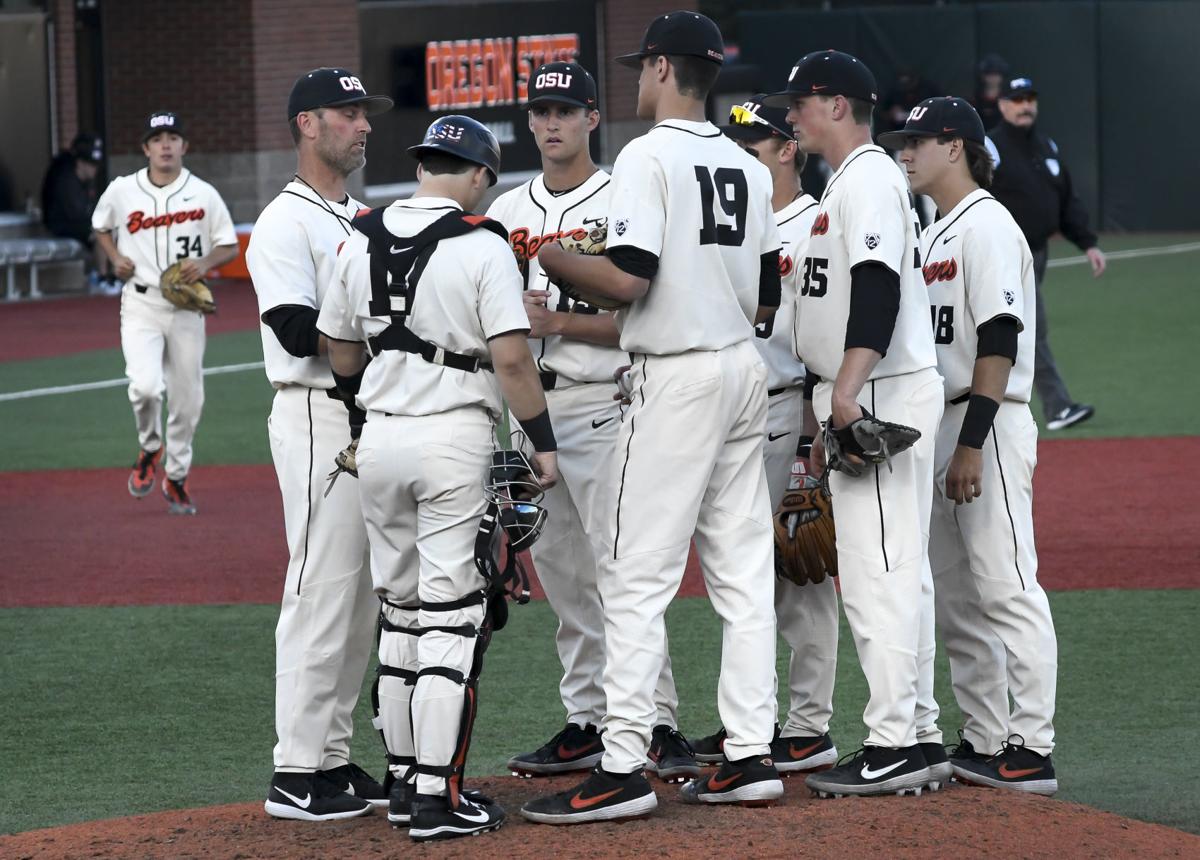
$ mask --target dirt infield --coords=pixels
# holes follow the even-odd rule
[[[120,298],[116,297],[88,296],[57,300],[25,302],[6,305],[0,317],[0,362],[61,356],[92,350],[120,348],[119,321]],[[258,326],[257,299],[248,281],[216,281],[212,286],[218,309],[205,323],[209,335],[253,329]]]
[[[125,469],[7,473],[0,476],[0,521],[6,533],[21,538],[0,543],[0,606],[196,604],[278,601],[286,561],[281,502],[273,470],[270,466],[212,466],[195,468],[189,482],[200,512],[196,518],[169,517],[157,492],[140,502],[127,495]],[[1200,437],[1160,439],[1142,449],[1138,469],[1125,475],[1117,493],[1113,471],[1102,465],[1123,461],[1129,443],[1119,440],[1047,441],[1040,446],[1035,510],[1041,581],[1049,589],[1100,588],[1200,588],[1200,531],[1194,528],[1194,511],[1200,509],[1200,488],[1176,464],[1200,461]],[[687,596],[704,593],[694,558],[680,593]],[[70,497],[73,512],[67,540],[63,519],[63,499]]]
[[[677,800],[677,788],[659,785],[660,810],[647,820],[617,824],[608,823],[566,828],[529,824],[516,812],[523,801],[546,791],[572,787],[570,779],[528,781],[496,778],[471,781],[508,809],[509,819],[499,831],[483,837],[415,847],[403,832],[391,829],[382,813],[346,822],[314,824],[272,820],[257,802],[94,822],[0,837],[0,855],[15,858],[230,858],[422,856],[432,858],[493,856],[515,858],[697,857],[898,857],[1109,858],[1113,857],[1172,858],[1200,856],[1200,837],[1090,809],[1081,805],[990,790],[956,787],[925,797],[814,800],[797,778],[788,781],[784,803],[769,809],[687,807]]]

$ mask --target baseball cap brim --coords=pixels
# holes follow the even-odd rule
[[[748,125],[730,124],[719,127],[721,132],[731,139],[747,141],[761,141],[779,133],[769,126],[760,124]]]
[[[796,92],[785,90],[764,95],[760,100],[761,104],[768,107],[791,107],[793,100],[802,96],[813,95],[810,93],[800,92]]]
[[[896,150],[902,150],[910,138],[921,137],[939,137],[938,133],[931,131],[900,129],[878,135],[876,140],[879,145],[886,148]]]
[[[394,105],[393,99],[385,96],[368,96],[364,97],[350,97],[345,99],[328,102],[307,110],[312,110],[356,104],[362,104],[368,115],[373,115],[390,110]]]
[[[543,95],[530,99],[525,106],[527,108],[535,104],[562,104],[575,107],[581,107],[591,110],[598,109],[596,104],[588,104],[581,100],[559,95]]]
[[[614,62],[626,67],[636,69],[641,68],[643,58],[650,55],[640,52],[630,53],[631,54],[620,55],[614,58]]]
[[[1031,88],[1024,89],[1019,89],[1004,93],[999,96],[1000,99],[1011,99],[1018,97],[1030,96],[1036,98],[1038,95],[1038,90]]]

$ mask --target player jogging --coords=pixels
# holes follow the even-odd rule
[[[216,189],[182,166],[188,145],[180,117],[170,111],[150,114],[141,136],[148,167],[114,180],[99,198],[91,220],[99,244],[112,263],[117,278],[125,282],[121,302],[121,340],[140,449],[127,483],[130,494],[139,499],[151,493],[165,446],[166,454],[162,492],[171,514],[196,514],[188,485],[194,438],[204,403],[202,363],[206,339],[204,315],[199,311],[178,308],[162,296],[159,285],[162,272],[179,260],[183,279],[192,283],[238,256],[237,239],[228,209]],[[162,431],[163,392],[167,395],[166,436]]]
[[[345,191],[346,178],[364,165],[369,114],[388,109],[391,99],[368,95],[359,78],[344,69],[320,68],[301,76],[293,85],[288,104],[288,122],[297,151],[296,176],[259,216],[246,257],[259,304],[266,373],[276,391],[268,423],[271,450],[282,497],[289,558],[276,633],[276,690],[274,772],[265,808],[272,816],[304,820],[329,820],[363,815],[389,803],[383,787],[349,758],[352,720],[370,655],[378,603],[372,591],[366,536],[355,483],[346,479],[326,489],[328,466],[346,443],[348,407],[335,395],[326,339],[315,327],[319,308],[330,287],[338,247],[351,235],[351,220],[363,206]]]
[[[617,314],[621,348],[632,354],[632,393],[608,476],[617,489],[605,532],[612,547],[598,571],[606,638],[604,757],[590,776],[570,791],[528,802],[521,813],[538,823],[565,824],[645,815],[657,808],[656,796],[642,773],[651,739],[654,688],[664,660],[664,612],[681,581],[693,534],[710,597],[724,628],[718,706],[727,734],[724,763],[712,777],[693,780],[681,789],[684,801],[768,803],[784,791],[769,754],[776,705],[773,700],[774,626],[772,606],[773,538],[763,458],[767,371],[753,344],[755,323],[766,319],[779,304],[779,238],[771,207],[769,172],[704,119],[704,101],[725,57],[721,33],[710,19],[688,10],[660,16],[649,25],[639,51],[618,59],[639,69],[638,115],[657,124],[622,150],[613,170],[607,255],[571,255],[550,245],[541,252],[541,264],[551,277],[629,304]]]
[[[564,237],[582,239],[592,232],[605,233],[610,202],[610,176],[594,165],[587,145],[598,123],[596,84],[590,73],[575,63],[553,63],[540,66],[529,80],[529,126],[542,157],[543,173],[496,199],[487,214],[505,226],[524,275],[526,309],[530,319],[530,341],[554,425],[562,480],[546,497],[548,518],[545,535],[531,549],[539,580],[559,620],[555,641],[564,672],[558,688],[567,716],[566,726],[539,749],[510,758],[507,766],[519,775],[544,775],[591,769],[602,757],[603,745],[598,729],[605,712],[602,678],[604,663],[603,615],[596,580],[596,559],[611,549],[601,544],[610,507],[606,465],[614,455],[621,417],[613,396],[613,370],[629,361],[618,345],[619,334],[612,314],[570,299],[548,280],[540,265],[538,253],[543,246]],[[648,767],[664,779],[681,781],[700,772],[686,741],[677,731],[677,698],[667,654],[655,696],[657,713]]]
[[[805,55],[793,68],[785,91],[768,97],[765,103],[791,106],[788,116],[802,150],[822,155],[834,171],[823,194],[801,271],[794,340],[809,371],[820,377],[813,398],[815,412],[850,453],[828,477],[835,519],[842,600],[871,694],[863,717],[869,731],[863,748],[833,770],[807,776],[806,784],[820,794],[839,796],[914,792],[950,778],[933,704],[932,665],[934,646],[932,581],[927,558],[928,523],[932,494],[933,440],[942,411],[942,396],[917,251],[917,220],[903,173],[885,151],[871,143],[871,111],[877,99],[875,78],[864,64],[844,52],[824,51]],[[889,448],[868,437],[868,445],[882,456],[867,464],[855,430],[880,426],[866,420],[868,415],[921,433],[914,447],[889,458]],[[812,452],[815,467],[824,467],[827,446],[819,436]]]
[[[932,98],[913,108],[903,129],[880,136],[881,144],[900,150],[914,192],[931,195],[941,217],[923,231],[921,249],[939,368],[945,380],[946,408],[936,440],[935,488],[929,547],[937,605],[937,625],[950,660],[952,684],[964,718],[961,742],[949,757],[960,781],[1050,795],[1058,789],[1052,759],[1058,644],[1047,598],[1038,581],[1032,512],[1032,480],[1036,459],[1037,427],[1029,407],[1035,363],[1035,265],[1025,238],[1009,211],[988,192],[993,169],[979,115],[964,99]]]

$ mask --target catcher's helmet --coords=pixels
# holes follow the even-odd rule
[[[428,128],[421,144],[410,147],[407,151],[419,160],[424,154],[438,152],[450,155],[487,168],[491,186],[497,182],[501,156],[498,141],[492,131],[480,122],[462,115],[450,115],[436,119]]]
[[[514,552],[521,552],[529,548],[539,538],[548,513],[540,504],[544,491],[534,476],[531,464],[521,451],[511,450],[495,451],[484,484],[485,496],[488,502],[499,507],[498,520],[508,539],[510,547]]]

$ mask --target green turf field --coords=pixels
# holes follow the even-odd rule
[[[0,786],[0,833],[149,811],[263,799],[271,771],[274,606],[243,606],[5,610],[0,616],[5,694],[0,703],[0,758],[5,764]],[[1050,596],[1061,640],[1056,767],[1062,789],[1058,796],[1127,815],[1200,832],[1200,795],[1193,791],[1194,750],[1200,739],[1195,717],[1200,681],[1188,656],[1200,603],[1200,591],[1060,592]],[[470,772],[502,773],[509,754],[536,747],[560,727],[564,718],[557,697],[558,668],[552,645],[553,617],[545,602],[514,609],[510,627],[497,635],[487,655]],[[715,679],[720,637],[719,624],[706,599],[677,600],[668,617],[682,729],[697,736],[716,729]],[[862,740],[861,712],[867,695],[849,635],[843,625],[833,731],[839,750],[851,752]],[[382,763],[381,745],[369,726],[369,701],[365,696],[357,713],[356,758],[378,774]],[[958,720],[941,658],[937,697],[944,707],[941,725],[950,735]]]
[[[0,678],[0,833],[152,810],[261,798],[269,776],[273,705],[273,606],[0,610]],[[1189,658],[1200,600],[1197,592],[1064,592],[1052,595],[1061,646],[1057,765],[1064,798],[1200,832],[1200,797],[1194,789],[1200,683]],[[1200,399],[1192,375],[1198,356],[1194,319],[1200,317],[1199,253],[1113,261],[1104,279],[1094,281],[1085,265],[1050,270],[1046,294],[1056,354],[1075,398],[1098,406],[1097,418],[1075,429],[1042,438],[1200,434]],[[507,754],[533,747],[559,728],[552,616],[544,603],[515,610],[511,629],[499,635],[489,655],[472,761],[475,773],[501,773]],[[124,388],[115,388],[0,403],[0,470],[128,466],[137,448]],[[272,394],[261,369],[208,377],[206,409],[197,439],[196,464],[269,463],[265,422]],[[670,615],[682,728],[693,735],[713,731],[717,627],[707,600],[678,600]],[[124,367],[118,349],[0,365],[0,393],[120,378]],[[858,745],[865,691],[848,636],[844,636],[836,697],[835,740],[846,753]],[[249,332],[210,337],[205,365],[212,367],[261,360],[258,333]],[[1105,238],[1107,249],[1152,247],[1198,238],[1172,235]],[[363,708],[359,715],[360,759],[377,771],[380,757]],[[958,720],[942,673],[939,690],[948,732]],[[1078,253],[1059,244],[1055,256]]]

